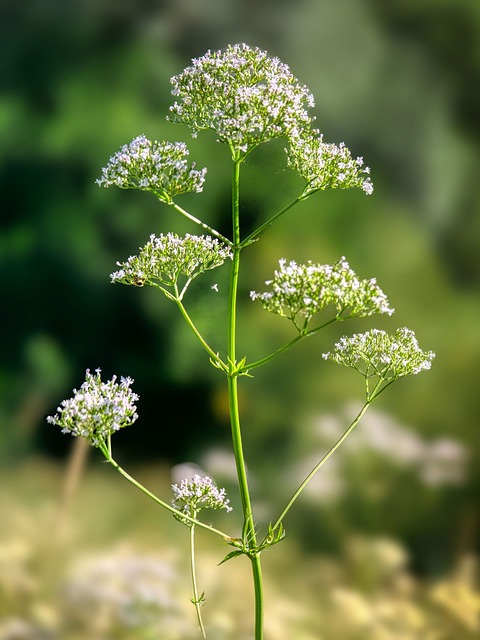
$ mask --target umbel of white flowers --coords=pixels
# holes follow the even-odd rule
[[[141,286],[148,285],[154,286],[159,283],[169,287],[175,286],[182,275],[185,279],[184,291],[190,282],[196,277],[205,271],[218,267],[227,259],[232,257],[231,250],[224,244],[216,239],[209,236],[199,236],[187,234],[183,237],[173,233],[156,235],[152,234],[148,243],[140,249],[138,256],[130,256],[126,262],[116,262],[120,269],[111,274],[111,281],[129,285]]]
[[[140,397],[130,389],[133,379],[121,377],[118,383],[116,376],[105,382],[101,382],[101,369],[96,369],[94,376],[87,369],[85,381],[78,390],[73,390],[73,397],[62,401],[61,405],[57,409],[57,414],[47,417],[48,423],[62,427],[62,433],[69,433],[74,436],[86,437],[90,444],[96,447],[103,445],[108,437],[120,429],[134,423],[138,417],[135,403]]]
[[[242,158],[259,144],[274,138],[285,137],[291,145],[286,149],[289,166],[300,174],[306,181],[304,197],[320,189],[360,187],[367,194],[373,193],[373,186],[369,177],[370,169],[363,166],[363,160],[360,156],[354,160],[344,144],[337,145],[324,143],[319,131],[311,128],[313,119],[307,111],[314,106],[314,99],[306,87],[295,78],[287,65],[258,48],[252,48],[245,44],[237,44],[215,52],[208,51],[203,57],[192,60],[192,65],[171,80],[173,87],[172,94],[178,99],[170,109],[172,121],[188,125],[195,137],[201,129],[211,129],[217,134],[219,141],[227,143],[230,147],[234,158]]]
[[[207,169],[195,170],[195,163],[188,164],[187,159],[189,152],[185,143],[181,142],[160,142],[148,140],[144,135],[140,135],[129,144],[122,147],[109,161],[102,171],[102,177],[96,181],[98,185],[103,187],[116,186],[126,189],[135,188],[152,192],[161,200],[167,203],[171,203],[173,197],[183,193],[202,191]]]
[[[303,132],[290,138],[290,147],[286,150],[289,167],[298,172],[306,182],[302,195],[307,196],[319,190],[335,189],[360,188],[368,195],[373,194],[373,185],[369,177],[370,171],[369,167],[364,167],[364,162],[362,157],[353,158],[349,150],[343,142],[338,145],[323,142],[323,137],[317,129]]]
[[[375,377],[387,383],[410,374],[417,374],[424,370],[429,370],[435,355],[432,351],[424,352],[419,346],[414,332],[407,328],[400,328],[393,334],[389,334],[383,330],[373,329],[362,334],[355,334],[350,337],[342,337],[332,352],[324,353],[323,358],[355,369],[366,378]]]
[[[314,106],[314,100],[307,88],[299,83],[287,65],[258,48],[252,48],[245,44],[228,45],[225,50],[213,52],[209,51],[202,57],[192,60],[192,64],[180,74],[172,78],[172,94],[178,99],[170,109],[172,121],[188,125],[195,136],[200,130],[209,129],[214,131],[220,141],[229,144],[233,152],[240,157],[261,143],[279,137],[288,137],[309,126],[313,120],[307,109]]]
[[[196,474],[190,479],[181,480],[178,484],[171,485],[174,495],[171,506],[191,517],[196,518],[199,512],[205,508],[214,509],[224,509],[228,512],[232,511],[232,507],[229,504],[229,500],[226,496],[226,492],[224,488],[218,489],[211,478],[207,476],[201,476]],[[191,526],[191,522],[185,519],[178,517],[186,526]]]
[[[266,310],[291,320],[299,330],[304,329],[313,316],[327,307],[334,307],[338,318],[364,317],[379,313],[391,315],[394,311],[389,305],[387,297],[379,287],[374,278],[360,280],[343,257],[333,265],[323,264],[314,264],[310,261],[305,264],[298,264],[294,261],[287,262],[284,258],[279,261],[279,269],[275,270],[273,279],[266,281],[266,285],[270,286],[270,290],[262,293],[253,291],[249,294],[252,300],[260,300]]]

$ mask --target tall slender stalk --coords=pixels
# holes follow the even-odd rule
[[[318,190],[360,188],[369,196],[373,191],[368,168],[343,145],[325,144],[308,111],[314,105],[313,96],[291,73],[288,66],[259,49],[240,44],[193,59],[191,66],[172,78],[174,102],[169,120],[189,126],[193,134],[213,128],[221,142],[227,142],[233,159],[232,190],[232,238],[228,238],[174,202],[176,195],[202,192],[206,168],[199,171],[188,161],[186,144],[150,141],[142,134],[120,149],[110,160],[97,183],[105,187],[138,188],[154,194],[164,203],[216,239],[187,235],[153,236],[137,256],[130,256],[111,277],[112,281],[136,286],[153,285],[178,306],[181,315],[209,357],[212,365],[226,374],[232,443],[243,515],[242,538],[233,537],[197,519],[202,508],[231,510],[224,489],[218,490],[210,477],[196,475],[171,486],[176,498],[170,504],[155,495],[126,472],[112,457],[111,434],[135,422],[137,395],[130,389],[131,377],[102,382],[99,368],[94,376],[87,369],[85,383],[46,420],[63,428],[63,432],[81,437],[100,450],[109,464],[134,486],[190,529],[192,597],[202,637],[206,636],[201,614],[204,593],[198,594],[195,567],[195,526],[219,536],[234,549],[221,562],[246,554],[252,566],[255,609],[255,640],[263,640],[264,597],[260,553],[284,538],[283,520],[305,487],[356,426],[371,403],[397,379],[429,369],[434,352],[422,352],[412,331],[404,327],[391,335],[376,329],[341,340],[324,358],[355,369],[365,378],[365,404],[346,430],[299,485],[262,542],[257,542],[242,441],[238,380],[332,323],[354,317],[393,312],[374,279],[360,281],[343,258],[334,265],[298,265],[292,260],[287,268],[275,272],[272,291],[262,294],[255,292],[252,298],[273,301],[264,308],[292,320],[298,335],[268,354],[252,362],[236,354],[237,306],[241,251],[254,242],[279,218]],[[242,239],[240,231],[240,171],[242,163],[257,146],[280,137],[288,142],[287,163],[306,183],[301,193]],[[202,335],[182,302],[192,280],[202,273],[223,263],[227,257],[232,257],[228,301],[226,358],[222,359]],[[327,306],[337,309],[337,315],[312,329],[306,328],[313,315]],[[74,466],[71,481],[76,482]]]
[[[195,525],[191,524],[189,528],[190,530],[190,562],[193,596],[191,600],[195,607],[199,627],[203,638],[207,638],[201,612],[201,608],[204,598],[204,594],[199,596],[196,578],[195,555]]]
[[[227,337],[229,370],[228,377],[228,395],[232,440],[244,519],[244,545],[252,551],[249,555],[252,567],[254,586],[255,608],[255,640],[263,640],[263,590],[262,577],[259,552],[255,550],[257,543],[244,457],[240,421],[238,395],[238,376],[239,372],[236,361],[236,338],[237,298],[241,251],[240,238],[239,204],[240,172],[241,160],[233,159],[232,192],[232,203],[233,257],[231,270],[228,311],[228,333]]]

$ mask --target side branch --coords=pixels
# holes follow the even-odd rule
[[[304,199],[304,196],[300,195],[292,201],[286,206],[268,219],[267,221],[262,224],[242,241],[240,246],[243,248],[254,242],[257,237],[266,229],[274,223],[274,221],[284,214],[294,206]]]
[[[291,340],[268,355],[258,360],[251,363],[247,363],[240,370],[239,374],[246,373],[252,369],[262,366],[270,361],[278,355],[288,350],[289,349],[303,338],[313,335],[329,325],[337,321],[343,320],[344,319],[337,316],[328,321],[310,330],[301,332]]]
[[[215,353],[205,340],[190,317],[181,300],[175,297],[173,298],[186,322],[210,357],[212,364],[217,368],[222,370],[226,373],[228,373],[228,367],[219,356],[218,353]]]
[[[169,204],[171,206],[178,212],[182,215],[201,227],[213,235],[224,243],[230,247],[232,247],[234,243],[213,228],[208,225],[188,212],[178,205],[173,201],[170,201]]]
[[[155,502],[179,518],[187,521],[192,525],[196,525],[219,536],[223,539],[228,542],[232,541],[232,537],[221,531],[192,517],[185,513],[176,509],[166,502],[161,499],[151,492],[134,478],[131,476],[115,461],[110,452],[109,448],[105,443],[99,447],[105,457],[107,462],[113,466],[119,473],[133,485]]]
[[[342,435],[305,478],[291,497],[286,506],[272,527],[272,531],[278,528],[281,524],[285,516],[308,483],[333,454],[336,451],[359,422],[370,405],[373,400],[367,400],[358,414],[353,421]]]

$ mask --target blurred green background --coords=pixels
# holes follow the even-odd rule
[[[23,0],[0,0],[0,260],[2,349],[0,355],[0,454],[3,491],[1,536],[18,535],[15,507],[32,514],[46,502],[60,500],[62,476],[72,443],[44,421],[83,379],[86,367],[133,377],[140,397],[138,423],[115,438],[117,456],[127,468],[157,469],[167,493],[171,465],[194,461],[228,487],[235,503],[223,382],[167,300],[152,291],[109,285],[109,274],[154,233],[198,231],[146,193],[99,189],[94,182],[110,155],[141,132],[154,139],[185,140],[197,165],[209,167],[203,195],[178,199],[181,205],[226,233],[228,227],[229,171],[227,150],[207,134],[193,141],[187,130],[164,121],[171,101],[169,78],[207,50],[242,41],[279,56],[316,97],[316,123],[327,141],[344,142],[371,167],[375,192],[371,198],[355,191],[319,193],[289,213],[244,255],[239,353],[257,359],[293,336],[287,322],[262,311],[247,298],[271,276],[279,258],[333,262],[344,254],[360,277],[375,277],[397,311],[394,316],[348,323],[326,331],[241,382],[245,446],[260,527],[275,517],[291,490],[344,428],[362,400],[361,378],[320,358],[339,336],[375,326],[391,330],[404,325],[414,329],[422,347],[437,352],[431,372],[402,381],[380,399],[350,440],[305,495],[286,521],[291,546],[301,557],[341,554],[355,536],[386,537],[408,552],[411,574],[427,581],[449,573],[462,558],[479,553],[479,455],[480,267],[480,6],[476,0],[294,0]],[[273,143],[252,154],[244,168],[244,229],[263,220],[295,196],[300,184],[285,168],[281,144]],[[225,275],[218,271],[193,287],[186,304],[208,337],[222,349],[222,299],[211,292],[212,281],[225,293]],[[140,517],[132,511],[135,532],[157,526],[155,516]],[[113,524],[109,536],[133,535],[131,522],[125,530]],[[86,479],[100,462],[93,451]]]

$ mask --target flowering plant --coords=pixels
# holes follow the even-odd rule
[[[97,447],[116,470],[189,529],[193,598],[201,634],[207,637],[200,608],[206,596],[198,593],[195,566],[194,533],[197,526],[222,538],[232,548],[222,562],[244,555],[251,562],[255,603],[255,640],[263,639],[263,588],[260,553],[284,538],[284,518],[313,476],[353,430],[372,402],[397,379],[429,369],[434,353],[421,350],[412,330],[402,328],[391,335],[376,329],[341,339],[323,358],[352,368],[364,376],[366,401],[353,422],[298,486],[276,519],[261,536],[255,523],[243,449],[243,432],[238,399],[238,379],[331,323],[380,314],[393,314],[389,301],[374,278],[360,279],[344,257],[334,264],[298,263],[282,258],[265,292],[251,291],[250,298],[261,303],[265,310],[292,321],[297,335],[257,361],[237,356],[237,305],[241,254],[275,221],[300,202],[321,190],[356,188],[371,196],[373,189],[370,174],[361,157],[354,158],[344,143],[337,145],[324,142],[308,110],[314,106],[314,98],[279,59],[241,43],[216,52],[208,52],[172,79],[174,102],[169,119],[188,126],[195,137],[202,130],[213,130],[230,151],[232,166],[232,232],[229,238],[181,207],[175,199],[180,193],[201,192],[207,171],[187,162],[188,149],[183,142],[152,142],[142,135],[123,147],[110,160],[97,184],[104,187],[135,188],[148,191],[205,231],[208,235],[153,235],[139,253],[116,265],[120,268],[111,274],[112,283],[156,287],[175,305],[209,357],[210,363],[225,376],[228,394],[232,445],[235,460],[243,520],[242,536],[227,534],[199,518],[204,508],[231,510],[224,489],[218,489],[211,478],[197,474],[172,486],[174,498],[169,502],[152,493],[120,467],[113,457],[111,437],[118,429],[135,423],[137,395],[131,391],[131,378],[102,382],[99,369],[94,377],[88,370],[85,382],[69,401],[65,399],[49,422]],[[277,137],[285,140],[287,166],[303,178],[305,185],[294,199],[257,226],[249,235],[242,237],[240,230],[240,176],[243,162],[256,147]],[[184,302],[189,284],[205,271],[221,267],[226,261],[230,270],[225,347],[217,351],[205,339],[189,315]]]

